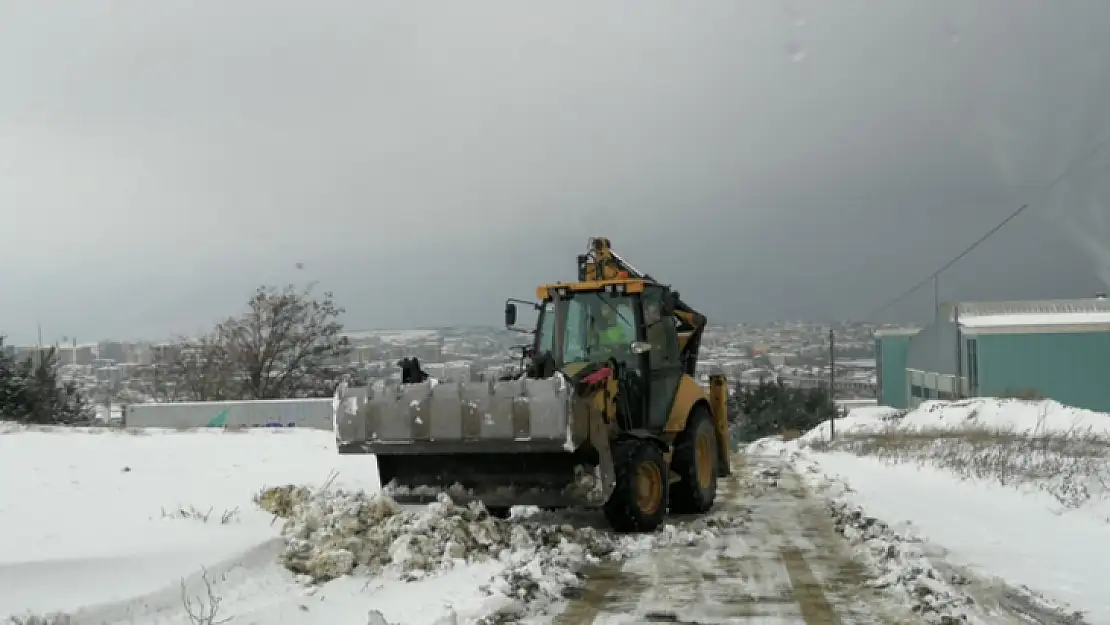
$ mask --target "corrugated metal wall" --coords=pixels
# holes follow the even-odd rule
[[[1009,392],[1031,390],[1067,405],[1110,413],[1110,332],[1096,331],[1077,333],[984,334],[976,335],[978,358],[978,396],[999,396]]]
[[[876,351],[880,364],[879,374],[881,382],[879,392],[879,401],[881,405],[897,408],[908,408],[908,385],[906,367],[910,335],[889,335],[876,338]]]

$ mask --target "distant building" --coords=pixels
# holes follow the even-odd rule
[[[875,330],[875,354],[879,404],[899,408],[906,408],[909,404],[909,387],[907,379],[907,360],[908,348],[911,337],[920,331],[918,328],[893,328]]]
[[[880,376],[880,403],[897,407],[913,407],[926,400],[981,396],[1025,396],[1050,398],[1065,404],[1110,413],[1110,302],[1104,298],[1061,300],[945,303],[940,310],[936,321],[910,336],[876,333]],[[904,375],[897,372],[902,345],[905,350]]]
[[[741,372],[736,378],[736,382],[743,386],[757,386],[766,382],[774,382],[778,380],[779,376],[774,370],[765,368],[753,368]]]
[[[98,358],[111,360],[117,363],[128,362],[127,346],[123,342],[117,341],[101,341],[98,346]]]
[[[182,349],[182,345],[178,343],[163,342],[150,345],[150,360],[151,364],[168,364],[176,361],[181,355]]]
[[[119,386],[121,382],[121,369],[118,367],[113,366],[109,367],[104,367],[100,368],[95,371],[96,380],[101,383],[105,383],[115,388]]]
[[[56,349],[56,353],[59,363],[82,365],[91,365],[96,356],[95,351],[96,345],[92,344],[86,344],[84,345],[59,345]]]
[[[793,357],[793,354],[778,352],[774,352],[766,354],[766,355],[771,365],[777,367],[785,366],[789,360]]]

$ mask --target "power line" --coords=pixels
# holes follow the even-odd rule
[[[904,300],[907,297],[936,278],[942,273],[967,255],[978,246],[992,236],[1029,207],[1032,204],[1027,202],[993,227],[969,246],[938,269],[895,298],[889,301],[869,315],[866,319],[873,319],[878,315]],[[1091,151],[1081,158],[1073,161],[1055,178],[1043,189],[1043,195],[1047,195],[1078,166],[1094,157],[1110,140],[1109,134],[1095,145]]]
[[[918,290],[966,255],[1026,209],[1030,204],[1025,204],[997,224],[958,255],[946,262],[943,266],[924,278],[909,289],[890,301],[870,315],[867,319],[871,319],[904,300],[904,299]]]

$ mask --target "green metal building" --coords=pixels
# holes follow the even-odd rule
[[[934,322],[906,339],[901,335],[877,336],[877,348],[890,362],[899,359],[904,348],[905,374],[899,379],[895,363],[881,365],[880,402],[895,407],[913,407],[925,400],[983,396],[1034,396],[1050,398],[1068,405],[1110,413],[1110,301],[1101,297],[1092,299],[950,303],[942,305]]]
[[[878,401],[880,405],[906,409],[909,405],[909,386],[907,376],[907,357],[910,339],[920,330],[916,328],[877,329],[874,333],[878,395]]]
[[[961,304],[958,308],[961,339],[960,365],[970,396],[1034,395],[1053,399],[1064,404],[1104,412],[1110,412],[1110,302],[1104,298],[1034,302],[985,302]]]

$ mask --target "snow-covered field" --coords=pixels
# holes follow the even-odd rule
[[[129,600],[170,587],[206,566],[218,568],[243,555],[280,548],[279,529],[269,514],[252,504],[252,498],[263,485],[323,483],[332,471],[339,471],[337,482],[350,487],[378,488],[375,463],[364,458],[337,457],[331,433],[288,429],[263,429],[239,432],[217,430],[128,432],[105,428],[29,428],[0,424],[0,475],[4,475],[0,496],[0,616],[33,612],[75,611],[79,608]]]
[[[910,589],[922,583],[920,571],[930,571],[954,597],[970,595],[980,603],[995,601],[1031,614],[1032,622],[1057,622],[1059,615],[1049,616],[1052,608],[1081,611],[1087,623],[1110,623],[1110,595],[1103,570],[1110,559],[1110,416],[1067,407],[1050,401],[977,399],[954,402],[928,402],[910,413],[883,408],[860,408],[835,423],[836,439],[831,441],[828,422],[792,442],[768,438],[751,445],[751,453],[776,453],[788,459],[813,487],[831,499],[830,510],[844,519],[845,534],[897,582]],[[981,580],[965,589],[969,582],[951,583],[967,574]]]
[[[676,524],[650,536],[615,536],[595,528],[597,514],[583,514],[585,521],[519,508],[511,520],[492,519],[480,506],[455,506],[448,498],[427,506],[399,506],[381,492],[372,457],[337,456],[331,432],[293,429],[132,431],[104,428],[29,428],[0,424],[0,471],[5,476],[0,505],[0,619],[31,614],[67,614],[68,624],[195,623],[217,603],[216,623],[229,617],[243,622],[316,624],[497,622],[559,609],[565,590],[582,586],[581,569],[604,560],[618,560],[659,547],[697,543],[740,521],[724,513]]]
[[[381,491],[371,457],[337,456],[331,432],[291,429],[148,431],[0,426],[0,622],[27,614],[68,614],[65,625],[188,624],[207,622],[288,623],[295,625],[542,622],[564,609],[567,623],[641,622],[653,614],[699,612],[698,622],[804,622],[808,613],[838,613],[847,622],[885,622],[885,615],[913,609],[927,622],[1070,624],[1068,610],[1082,611],[1085,622],[1110,624],[1110,600],[1101,571],[1110,559],[1109,417],[1041,401],[973,400],[929,403],[909,413],[866,407],[837,422],[834,441],[826,424],[791,442],[768,438],[753,444],[723,485],[721,504],[705,518],[677,518],[657,534],[618,537],[604,530],[596,512],[547,513],[517,508],[509,520],[491,518],[481,506],[457,506],[447,498],[426,506],[400,506]],[[587,586],[587,568],[604,573]]]

